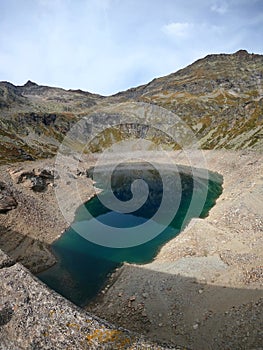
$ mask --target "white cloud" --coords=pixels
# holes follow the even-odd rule
[[[193,26],[193,25],[187,22],[174,22],[163,26],[162,31],[166,34],[173,37],[187,37],[190,33],[191,29]]]
[[[133,0],[50,0],[20,1],[14,0],[0,2],[0,80],[7,80],[19,85],[24,83],[29,79],[41,84],[71,88],[78,88],[103,94],[111,94],[121,90],[147,82],[153,78],[173,72],[180,68],[209,53],[232,52],[245,47],[249,52],[262,53],[262,39],[263,33],[262,18],[262,0],[204,0],[200,1],[188,0],[187,4],[178,0],[167,0],[165,7],[162,0],[141,0],[139,12],[137,2]],[[227,15],[231,9],[231,16]]]
[[[112,4],[112,0],[96,0],[95,2],[94,0],[94,5],[96,5],[100,8],[106,11],[107,10],[109,9],[111,4]]]
[[[223,15],[228,12],[228,7],[227,3],[223,2],[219,2],[221,3],[216,3],[211,6],[211,11],[215,12],[221,15]]]

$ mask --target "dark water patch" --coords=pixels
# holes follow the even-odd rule
[[[132,213],[122,213],[111,210],[102,204],[97,195],[77,210],[73,225],[51,246],[59,262],[54,266],[37,276],[52,288],[76,304],[82,306],[88,303],[99,291],[103,286],[109,273],[124,262],[140,264],[151,262],[163,245],[177,235],[192,217],[205,217],[222,191],[222,176],[209,172],[209,178],[200,176],[193,178],[190,168],[182,167],[176,170],[169,168],[163,172],[162,177],[154,167],[148,164],[141,163],[132,165],[123,164],[112,173],[111,184],[114,195],[124,203],[132,199],[133,195],[131,189],[132,183],[137,179],[142,179],[148,184],[149,192],[147,199],[143,205]],[[123,228],[124,235],[127,228],[134,227],[151,221],[160,226],[161,233],[152,239],[142,244],[132,247],[118,248],[103,246],[92,242],[84,238],[72,228],[80,227],[88,232],[96,220],[110,227]],[[156,223],[152,219],[161,205],[164,191],[163,184],[172,180],[176,175],[179,181],[178,188],[181,197],[179,207],[168,226],[160,216]],[[197,198],[204,199],[200,211],[200,204],[197,199],[192,206],[194,194]],[[106,199],[110,191],[104,190],[101,195]],[[87,210],[93,216],[87,219]],[[103,175],[108,176],[107,171],[102,169]],[[102,183],[96,183],[96,187],[102,187]],[[99,232],[95,234],[104,234]]]

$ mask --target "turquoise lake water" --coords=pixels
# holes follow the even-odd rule
[[[193,177],[188,174],[180,173],[180,178],[182,190],[179,208],[168,226],[158,222],[162,231],[158,236],[143,244],[126,248],[112,248],[103,246],[90,242],[77,233],[70,227],[51,247],[59,262],[49,269],[39,274],[38,277],[49,286],[76,304],[83,306],[93,299],[105,283],[109,274],[124,262],[142,264],[151,262],[159,251],[160,247],[173,238],[181,231],[194,191],[198,191],[200,198],[205,195],[205,203],[200,213],[198,205],[191,212],[191,217],[205,217],[222,191],[222,176],[213,176],[208,180],[198,179],[198,186],[194,185]],[[145,203],[135,212],[126,214],[112,211],[103,205],[97,196],[81,206],[76,213],[74,223],[81,223],[88,233],[94,219],[107,225],[124,229],[140,225],[151,220],[161,204],[163,191],[163,181],[156,170],[152,167],[140,165],[137,169],[132,169],[123,167],[113,173],[111,183],[114,194],[120,200],[124,202],[132,198],[131,183],[136,179],[144,179],[149,189],[149,194]],[[93,218],[87,220],[86,209],[92,214]],[[101,195],[107,197],[108,191],[103,191]],[[173,172],[169,170],[167,176],[174,176]],[[95,185],[100,187],[100,183]]]

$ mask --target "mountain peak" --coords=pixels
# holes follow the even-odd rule
[[[244,49],[242,49],[238,50],[238,51],[234,53],[234,55],[239,56],[245,56],[249,55],[248,51]]]
[[[38,84],[29,80],[28,79],[27,83],[24,84],[24,87],[27,87],[38,86]]]

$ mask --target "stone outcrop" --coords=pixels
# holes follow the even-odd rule
[[[147,341],[139,335],[114,326],[78,308],[58,294],[51,290],[30,274],[28,270],[19,264],[14,264],[11,259],[0,251],[0,350],[12,350],[16,349],[23,350],[47,350],[54,349],[58,350],[71,349],[87,350],[110,349],[143,349],[147,350],[168,349],[168,347],[158,345]]]
[[[10,174],[14,181],[18,184],[22,183],[25,186],[31,189],[36,192],[42,192],[46,190],[48,185],[52,185],[54,182],[54,180],[58,178],[58,175],[55,169],[45,168],[41,169],[32,169],[31,171],[27,171],[21,170],[10,171]]]

